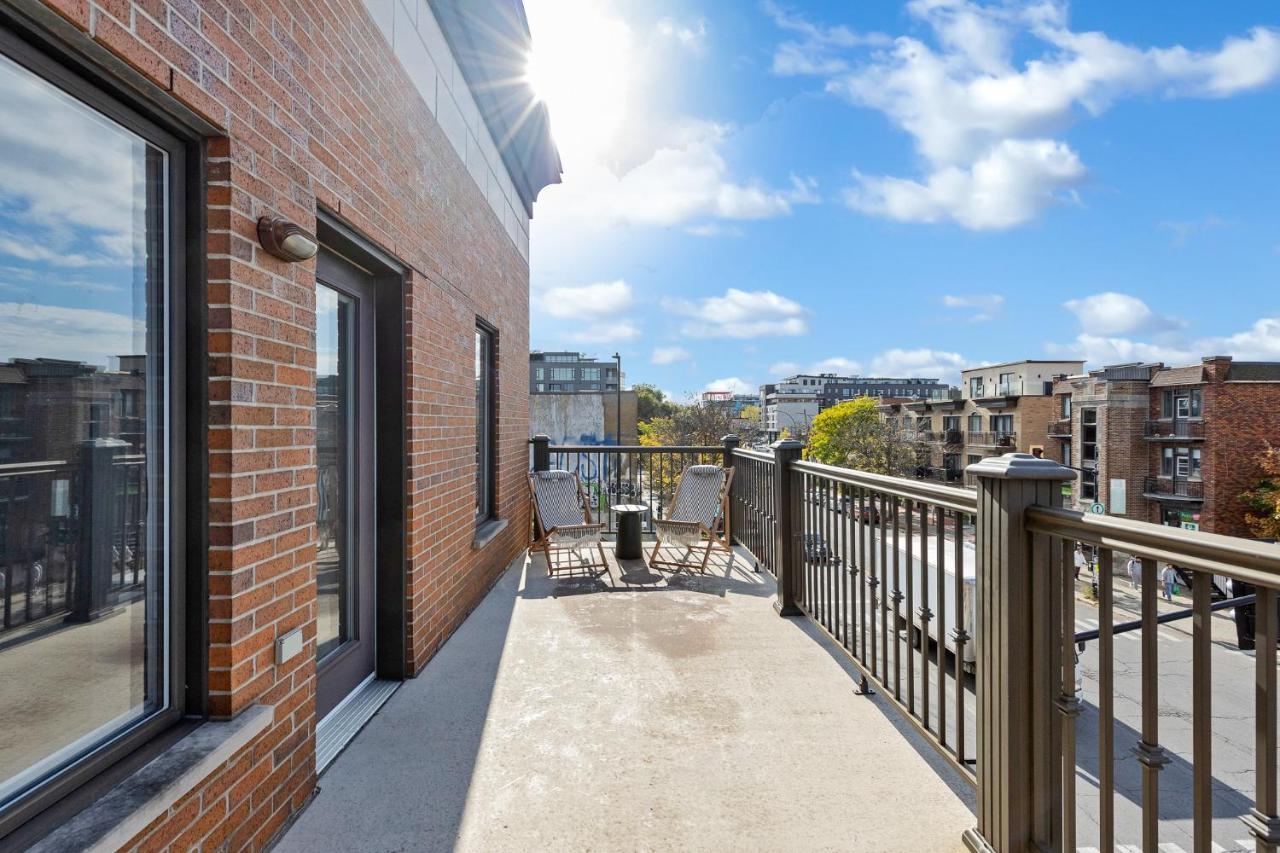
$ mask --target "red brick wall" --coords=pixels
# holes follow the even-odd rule
[[[135,846],[261,848],[308,796],[314,785],[315,604],[314,263],[286,264],[266,254],[255,241],[256,217],[275,212],[313,229],[318,202],[412,268],[406,309],[409,492],[407,541],[408,667],[416,674],[524,545],[528,511],[524,472],[527,467],[528,268],[358,0],[43,0],[178,101],[223,130],[208,146],[207,234],[210,458],[209,651],[210,712],[229,717],[258,702],[275,706],[274,725],[135,840]],[[474,551],[474,414],[473,337],[477,315],[499,329],[499,514],[511,523],[482,550]],[[274,666],[273,640],[298,625],[304,629],[305,651],[284,666]]]

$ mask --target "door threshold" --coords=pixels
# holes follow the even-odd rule
[[[401,684],[398,680],[377,679],[373,674],[352,691],[316,725],[316,774],[322,774],[343,749],[347,746]]]

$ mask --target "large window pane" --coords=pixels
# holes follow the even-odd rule
[[[8,59],[0,55],[0,805],[168,704],[165,604],[168,595],[165,508],[167,476],[166,280],[167,154]]]
[[[351,533],[352,528],[350,490],[353,479],[352,462],[349,450],[354,412],[351,381],[353,301],[325,285],[317,285],[317,336],[316,407],[318,486],[317,541],[317,658],[322,659],[350,639],[353,616]]]
[[[493,396],[492,377],[493,355],[493,334],[487,329],[477,326],[475,338],[476,437],[476,470],[477,518],[482,520],[494,516],[493,500],[494,463],[493,456]]]

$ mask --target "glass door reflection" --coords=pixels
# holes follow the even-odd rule
[[[353,479],[351,443],[354,433],[354,410],[352,394],[353,326],[354,300],[322,284],[317,286],[317,317],[316,424],[318,509],[317,514],[317,659],[321,661],[354,637],[352,533],[353,527],[351,489]]]

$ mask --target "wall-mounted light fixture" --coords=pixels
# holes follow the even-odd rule
[[[258,234],[260,242],[264,249],[274,256],[289,262],[299,262],[312,258],[317,254],[319,246],[315,237],[295,223],[278,216],[263,216],[258,221]]]

